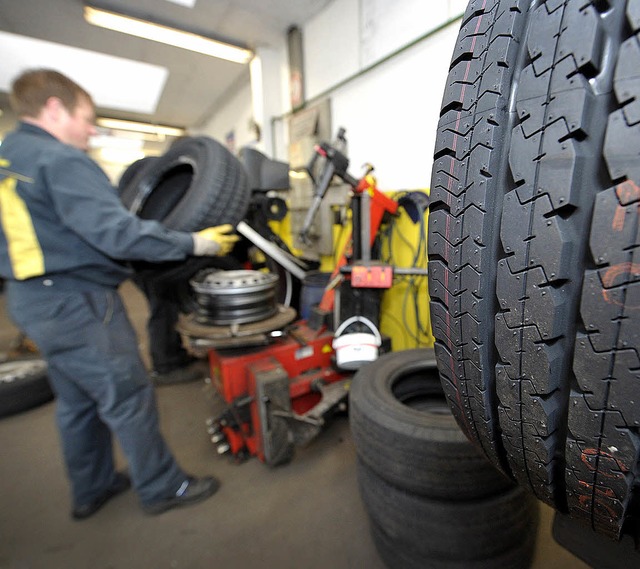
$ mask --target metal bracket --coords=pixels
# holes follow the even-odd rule
[[[328,417],[338,408],[345,403],[348,396],[351,379],[347,379],[327,384],[319,384],[318,389],[321,394],[321,400],[312,408],[302,415],[289,411],[277,410],[272,413],[286,419],[292,432],[295,444],[299,446],[303,446],[307,444],[320,433],[321,429],[326,423]]]

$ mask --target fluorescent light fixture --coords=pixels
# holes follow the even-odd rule
[[[167,0],[170,2],[190,8],[192,8],[195,6],[196,0]]]
[[[161,136],[170,136],[177,137],[185,135],[185,129],[160,125],[116,119],[104,118],[96,118],[96,125],[108,129],[146,133]]]
[[[184,31],[106,10],[89,6],[84,6],[84,16],[86,21],[97,26],[185,49],[211,56],[242,64],[246,63],[252,58],[253,54],[251,50],[229,44],[189,32]]]
[[[89,143],[90,148],[109,148],[121,150],[136,151],[142,151],[144,144],[144,140],[140,139],[123,138],[107,134],[99,134],[90,138]]]
[[[130,164],[145,157],[145,153],[141,150],[136,150],[113,148],[106,147],[108,148],[99,148],[98,155],[101,161],[113,164]]]

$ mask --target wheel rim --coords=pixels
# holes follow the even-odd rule
[[[191,282],[196,297],[198,322],[217,325],[240,324],[259,321],[271,317],[277,311],[276,298],[276,287],[278,280],[277,275],[248,270],[240,270],[224,271],[210,270],[198,274]]]

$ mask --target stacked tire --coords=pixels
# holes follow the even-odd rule
[[[11,416],[42,405],[54,399],[54,395],[49,384],[47,376],[47,366],[44,360],[36,358],[27,358],[4,361],[0,362],[0,418]]]
[[[370,520],[372,537],[385,564],[392,569],[434,568],[526,568],[530,566],[536,537],[538,508],[536,500],[499,473],[467,439],[450,412],[438,375],[433,350],[417,349],[387,354],[362,369],[354,376],[350,394],[350,425],[356,449],[359,489]]]

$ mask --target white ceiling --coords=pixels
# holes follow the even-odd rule
[[[128,110],[117,104],[108,107],[96,96],[100,115],[184,127],[197,126],[207,119],[223,98],[240,82],[248,81],[248,66],[228,62],[90,25],[83,20],[83,0],[0,0],[0,31],[78,48],[106,55],[149,64],[149,68],[167,69],[166,79],[154,112],[140,112],[140,107]],[[91,4],[149,19],[171,26],[244,44],[253,49],[279,45],[291,25],[302,25],[325,7],[332,0],[194,0],[176,0],[94,0]],[[99,70],[102,83],[115,92],[142,88],[126,71],[125,67],[109,67],[97,57],[76,64],[62,52],[52,59],[22,63],[27,67],[42,67],[57,59],[63,72],[67,66],[79,67],[90,66]],[[7,85],[10,80],[1,76],[16,73],[15,66],[7,65],[7,55],[2,53],[4,62],[0,69],[0,108],[5,112],[0,124],[0,134],[15,121],[7,107]],[[75,68],[73,77],[82,84],[82,70]],[[91,85],[83,84],[91,93]]]
[[[168,70],[164,67],[136,61],[48,41],[0,31],[0,51],[3,55],[3,64],[0,74],[0,90],[9,92],[12,80],[24,70],[33,67],[36,61],[38,67],[58,69],[89,91],[97,106],[114,110],[152,115],[156,110],[168,76]],[[114,88],[114,83],[118,84],[119,88]]]

